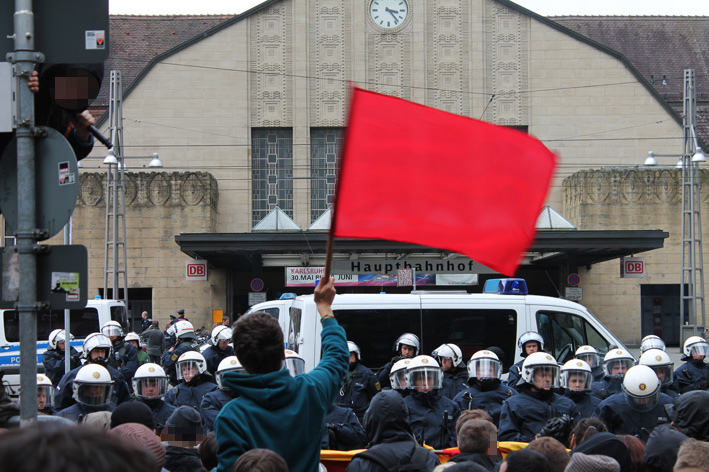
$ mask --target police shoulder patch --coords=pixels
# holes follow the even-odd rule
[[[377,391],[381,390],[381,387],[379,382],[375,382],[375,386]]]
[[[178,359],[178,355],[177,354],[173,354],[171,358],[172,361],[176,361]]]

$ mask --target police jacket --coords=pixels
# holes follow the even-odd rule
[[[391,361],[386,364],[380,368],[376,375],[381,389],[387,388],[391,388],[391,384],[389,379],[389,375],[393,364],[404,357],[400,356],[394,356]]]
[[[520,393],[507,399],[502,407],[500,421],[498,440],[505,441],[531,442],[549,419],[567,414],[576,422],[579,414],[573,401],[552,391],[532,391],[528,384],[522,384]]]
[[[508,377],[506,383],[510,387],[519,390],[518,385],[519,381],[521,377],[521,369],[524,361],[524,357],[523,359],[519,361],[511,366],[508,373]]]
[[[373,372],[359,362],[355,364],[350,364],[350,369],[345,378],[344,384],[340,390],[339,395],[335,400],[337,405],[345,408],[349,408],[353,410],[358,419],[362,420],[371,400],[379,390],[379,385]]]
[[[202,416],[206,434],[210,432],[214,429],[214,422],[218,414],[221,410],[228,402],[237,397],[238,396],[228,389],[220,389],[218,388],[205,394],[200,403],[199,409]]]
[[[189,406],[194,408],[199,411],[202,400],[205,395],[210,392],[218,389],[217,385],[213,383],[211,375],[205,373],[197,376],[188,383],[182,382],[168,391],[164,397],[165,402],[176,407],[183,406]]]
[[[617,393],[622,393],[622,383],[623,379],[619,377],[612,377],[604,376],[602,380],[598,382],[593,381],[592,388],[592,394],[598,398],[603,400]]]
[[[364,430],[352,409],[338,406],[333,403],[330,407],[326,414],[325,421],[325,428],[321,443],[321,449],[348,451],[365,447],[366,443],[366,439]]]
[[[409,409],[409,418],[413,432],[419,444],[426,444],[436,449],[440,449],[457,446],[455,427],[460,411],[457,405],[450,399],[440,394],[439,389],[424,393],[412,390],[410,395],[403,399]]]
[[[669,423],[670,420],[665,410],[664,405],[673,403],[673,399],[667,395],[660,393],[657,404],[650,411],[640,411],[631,407],[626,397],[625,393],[618,393],[609,397],[602,402],[599,407],[600,412],[599,417],[607,425],[609,432],[618,435],[622,434],[637,435],[643,442],[647,441],[653,429],[657,426],[661,424]]]
[[[231,346],[227,346],[225,350],[221,350],[216,346],[212,345],[203,351],[202,353],[205,358],[207,365],[207,369],[214,377],[216,374],[216,372],[221,361],[227,357],[235,355],[234,350]]]
[[[119,343],[113,346],[113,352],[108,361],[108,365],[120,371],[124,379],[129,384],[139,366],[138,356],[136,347],[122,339],[121,339]],[[132,392],[132,386],[129,386]]]
[[[425,450],[425,460],[421,461],[423,470],[431,470],[440,463],[436,455],[431,451],[416,445],[409,420],[409,413],[403,399],[397,392],[389,390],[378,393],[372,400],[370,407],[365,414],[364,421],[365,434],[370,445],[370,449],[392,458],[397,464],[409,464],[416,450]],[[346,470],[350,472],[389,472],[387,468],[380,466],[368,459],[355,455]]]
[[[198,351],[198,347],[194,340],[190,338],[178,340],[178,342],[171,353],[169,350],[164,351],[161,357],[161,363],[165,373],[169,376],[170,382],[173,385],[179,384],[178,383],[176,372],[176,363],[180,356],[186,352],[191,351]]]
[[[566,391],[564,395],[575,403],[579,413],[579,419],[587,418],[593,416],[598,417],[598,407],[601,402],[600,398],[594,396],[589,392],[578,392]]]
[[[456,367],[450,371],[444,372],[443,377],[442,387],[440,390],[441,394],[451,399],[455,398],[457,394],[465,390],[468,386],[467,382],[468,378],[468,374],[467,369]]]
[[[702,360],[696,359],[689,359],[685,357],[682,359],[687,361],[675,370],[674,376],[677,381],[680,393],[685,393],[694,390],[707,390],[709,387],[709,365]]]
[[[679,397],[680,393],[674,389],[673,385],[663,385],[661,388],[661,392],[671,397],[673,400]]]
[[[82,366],[74,369],[69,372],[62,377],[55,391],[55,406],[58,410],[67,408],[76,403],[73,397],[73,389],[72,387],[73,381]],[[111,404],[116,405],[131,400],[129,389],[121,373],[112,367],[104,364],[114,382],[113,387],[113,391],[111,399]]]
[[[499,425],[500,414],[503,402],[518,392],[507,385],[502,385],[500,380],[496,379],[493,381],[486,381],[482,383],[475,380],[472,386],[461,392],[453,399],[461,411],[464,410],[481,409],[492,416],[495,425]]]
[[[69,407],[58,412],[56,415],[57,416],[69,419],[75,422],[79,422],[83,421],[84,417],[90,413],[101,411],[113,411],[114,407],[111,404],[98,407],[93,407],[76,403]]]
[[[52,383],[54,387],[56,387],[65,373],[65,352],[54,349],[47,349],[42,356],[42,361],[45,369],[45,373]],[[74,369],[81,366],[80,358],[80,353],[72,347],[70,349],[70,370]]]
[[[143,402],[151,409],[155,423],[156,434],[159,436],[167,421],[176,408],[172,405],[167,403],[162,399],[159,398],[155,399],[139,399]]]

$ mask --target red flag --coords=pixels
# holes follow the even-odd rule
[[[332,237],[371,238],[405,242],[444,249],[463,254],[503,274],[513,275],[519,265],[522,254],[533,243],[536,223],[547,194],[557,158],[539,141],[525,133],[449,113],[389,96],[354,88],[342,156],[331,231]]]

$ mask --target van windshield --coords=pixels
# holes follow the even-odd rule
[[[90,334],[100,330],[98,312],[95,308],[87,307],[82,309],[74,309],[70,310],[70,332],[76,338],[80,339],[84,338]],[[64,329],[64,310],[51,310],[39,312],[37,323],[37,341],[47,341],[50,333],[55,329]],[[17,311],[13,310],[6,310],[3,318],[6,341],[11,342],[20,342],[19,329],[19,316]]]

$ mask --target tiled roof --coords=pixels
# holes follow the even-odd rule
[[[709,17],[623,16],[569,16],[565,17],[549,17],[554,21],[624,55],[647,80],[651,83],[661,96],[681,115],[683,107],[684,69],[694,69],[697,101],[697,122],[698,134],[703,137],[704,143],[709,141]]]

